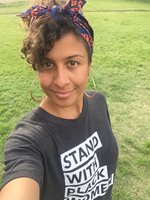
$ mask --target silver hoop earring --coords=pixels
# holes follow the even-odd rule
[[[32,100],[38,103],[39,103],[44,99],[46,95],[45,95],[41,98],[37,98],[33,96],[33,92],[32,89],[35,84],[35,82],[36,82],[38,78],[36,77],[33,81],[31,85],[30,94]]]
[[[93,88],[92,95],[90,95],[85,91],[84,90],[85,95],[89,98],[93,98],[95,96],[96,92],[96,84],[93,77],[91,75],[87,76],[92,80]]]

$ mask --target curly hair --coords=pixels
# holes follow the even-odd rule
[[[33,22],[27,33],[26,37],[25,37],[21,51],[24,54],[23,59],[24,57],[27,61],[27,62],[31,64],[34,70],[38,70],[42,69],[42,64],[47,53],[53,48],[55,41],[58,41],[61,37],[67,33],[72,32],[82,41],[86,49],[87,50],[89,63],[90,63],[92,58],[89,47],[87,42],[80,34],[77,30],[75,26],[70,21],[65,18],[60,19],[56,20],[52,19],[50,16],[42,16],[33,21]]]

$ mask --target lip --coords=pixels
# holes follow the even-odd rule
[[[72,94],[75,89],[68,91],[51,91],[54,93],[57,98],[64,99],[69,98]]]

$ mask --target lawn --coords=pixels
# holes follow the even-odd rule
[[[126,0],[107,0],[103,1],[97,0],[87,0],[87,5],[83,11],[91,23],[95,31],[95,44],[93,62],[93,74],[98,90],[102,91],[107,98],[114,133],[117,139],[119,146],[119,158],[115,184],[113,194],[113,200],[149,200],[150,194],[150,111],[150,20],[150,1]],[[24,34],[24,30],[21,28],[19,19],[15,14],[26,7],[24,2],[7,4],[0,4],[0,45],[0,115],[0,157],[2,161],[3,146],[4,142],[17,121],[36,105],[30,99],[30,86],[35,76],[33,72],[21,58],[20,50]],[[3,165],[0,163],[0,174],[2,177],[2,171]],[[38,87],[34,90],[38,90]]]

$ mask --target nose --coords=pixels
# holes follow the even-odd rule
[[[55,72],[54,83],[57,87],[62,88],[69,84],[69,75],[66,68],[64,66],[61,66],[57,67],[57,68]]]

